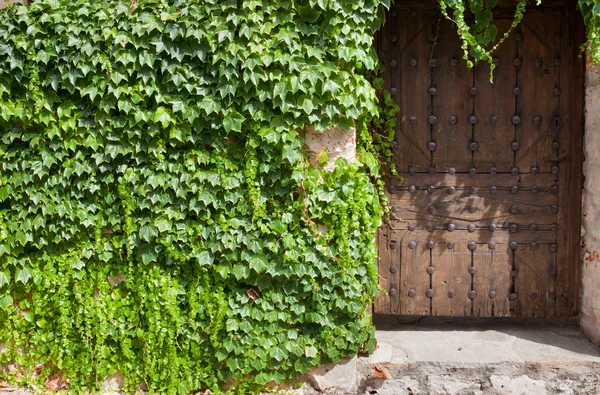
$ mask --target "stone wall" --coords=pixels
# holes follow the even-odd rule
[[[588,59],[586,63],[585,112],[585,125],[584,148],[585,161],[583,167],[583,171],[585,179],[583,192],[582,221],[582,249],[580,321],[581,327],[588,337],[596,344],[600,344],[600,207],[600,69]]]

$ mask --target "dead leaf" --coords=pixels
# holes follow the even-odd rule
[[[45,379],[44,386],[49,390],[54,391],[58,391],[65,388],[66,386],[66,381],[63,381],[63,373],[62,371],[58,371]]]
[[[379,378],[387,380],[391,379],[391,375],[388,370],[388,369],[380,365],[375,365],[374,367],[375,375],[378,379]]]
[[[253,289],[248,289],[246,292],[248,296],[249,297],[253,300],[254,300],[261,296],[260,295],[258,292]]]

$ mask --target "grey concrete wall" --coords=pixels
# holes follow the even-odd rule
[[[583,192],[582,221],[582,251],[580,321],[581,327],[588,337],[596,344],[600,344],[600,206],[600,82],[600,69],[588,58],[586,65],[585,107],[585,125],[584,148],[585,161],[583,167],[583,171],[585,179]]]

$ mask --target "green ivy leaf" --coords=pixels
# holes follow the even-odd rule
[[[0,309],[5,310],[14,305],[13,304],[14,302],[12,297],[10,295],[6,295],[1,298],[0,299]]]
[[[19,270],[18,271],[16,277],[16,281],[19,281],[25,284],[28,282],[31,277],[31,273],[29,269],[26,267],[24,267]]]

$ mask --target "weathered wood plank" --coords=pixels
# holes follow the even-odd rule
[[[472,232],[462,230],[450,232],[446,230],[435,230],[431,231],[420,229],[412,231],[408,231],[404,239],[419,240],[433,240],[437,243],[445,243],[449,242],[462,243],[467,243],[473,241],[479,244],[486,244],[493,241],[499,244],[507,244],[514,240],[520,244],[524,244],[528,245],[532,242],[551,244],[556,242],[556,231],[542,231],[532,232],[528,230],[520,230],[514,233],[506,230],[491,232],[485,230]],[[391,223],[390,227],[395,228],[396,223]],[[397,231],[404,230],[398,227]]]
[[[427,145],[431,139],[431,129],[428,119],[431,112],[431,101],[428,90],[431,80],[429,64],[432,43],[428,38],[433,29],[432,24],[434,17],[428,10],[415,11],[414,17],[402,12],[408,19],[402,27],[402,41],[391,37],[392,50],[399,58],[399,66],[402,70],[401,80],[393,81],[399,85],[390,87],[397,89],[396,97],[400,97],[401,117],[396,134],[397,149],[395,151],[395,159],[398,169],[405,171],[411,166],[415,166],[418,172],[427,172],[431,162],[431,155]]]
[[[517,52],[515,33],[513,32],[498,49],[494,56],[498,61],[494,72],[494,83],[490,83],[490,69],[488,64],[482,64],[474,67],[474,85],[479,90],[475,98],[474,114],[477,118],[477,122],[474,126],[473,140],[478,143],[479,147],[474,153],[474,164],[478,172],[490,173],[490,168],[495,167],[499,173],[509,173],[514,165],[514,154],[511,145],[515,137],[515,128],[512,122],[515,108],[515,98],[513,91],[516,79],[516,69],[514,62]],[[503,20],[495,22],[501,34],[507,31],[510,26],[510,21]]]
[[[488,187],[495,186],[498,188],[510,188],[515,185],[524,190],[530,190],[532,186],[536,186],[540,190],[548,190],[556,184],[556,177],[552,174],[522,174],[518,176],[514,176],[509,174],[478,174],[474,175],[466,174],[458,174],[454,175],[437,173],[435,174],[417,174],[413,175],[406,173],[401,173],[398,178],[393,180],[391,190],[393,191],[395,187],[404,187],[404,190],[411,185],[424,189],[430,186],[442,188],[452,186],[458,189],[468,189],[473,186],[478,187]]]
[[[471,252],[467,247],[466,243],[455,243],[453,248],[449,248],[448,243],[437,242],[432,251],[432,265],[435,270],[432,275],[432,288],[434,291],[434,296],[432,299],[432,315],[439,316],[471,316],[472,306],[471,300],[468,297],[468,293],[471,289],[471,275],[468,270],[471,265],[472,256]]]
[[[510,315],[509,302],[509,295],[511,287],[511,280],[510,273],[512,268],[513,252],[507,244],[496,244],[491,246],[481,245],[473,252],[473,267],[477,270],[473,275],[473,288],[476,293],[473,303],[473,315],[480,317],[502,317]]]
[[[520,91],[517,102],[517,112],[522,121],[516,126],[516,141],[519,145],[516,155],[516,167],[522,172],[530,172],[532,168],[537,168],[541,172],[551,172],[553,164],[548,159],[554,157],[552,146],[554,135],[552,131],[552,124],[558,105],[558,97],[554,91],[559,82],[560,68],[554,64],[559,61],[560,41],[556,41],[556,27],[561,25],[561,14],[548,12],[544,14],[526,14],[520,25],[522,39],[519,43],[521,64],[518,68],[518,83]]]
[[[515,302],[515,315],[521,317],[549,317],[554,315],[554,301],[551,296],[555,289],[554,284],[555,275],[551,270],[554,266],[552,255],[550,252],[548,244],[538,244],[538,248],[534,250],[528,245],[519,245],[515,252],[515,269],[519,272],[515,279],[515,291],[517,295]]]
[[[389,286],[390,282],[390,270],[389,270],[391,263],[388,248],[387,250],[389,228],[385,225],[378,229],[376,237],[378,250],[378,284],[380,289],[379,294],[374,303],[375,312],[385,314],[390,312]]]
[[[436,149],[432,152],[434,166],[437,171],[446,172],[449,168],[453,168],[455,172],[467,173],[472,166],[472,155],[469,146],[472,136],[471,126],[468,119],[472,115],[473,107],[473,97],[469,93],[473,83],[473,71],[468,69],[466,63],[462,58],[461,42],[456,31],[456,26],[444,18],[440,23],[437,43],[434,49],[434,57],[436,61],[436,67],[432,68],[432,88],[437,89],[432,96],[433,113],[437,118],[437,123],[433,125],[432,132],[433,140],[436,144]]]
[[[427,268],[430,264],[430,250],[425,246],[429,238],[424,233],[419,239],[412,234],[407,234],[401,245],[401,271],[400,280],[401,284],[400,291],[400,312],[404,315],[430,315],[430,300],[427,296],[426,293],[430,286],[430,276],[427,272]]]

